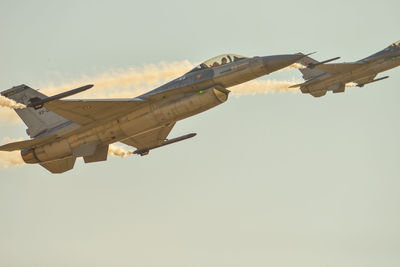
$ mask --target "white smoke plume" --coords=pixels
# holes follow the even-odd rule
[[[133,153],[132,151],[128,151],[121,147],[116,145],[111,144],[109,147],[108,154],[112,156],[116,156],[124,158],[124,157],[128,156],[133,155]]]
[[[22,104],[17,103],[13,100],[6,97],[0,95],[0,107],[5,107],[15,109],[19,109],[26,108],[26,106]]]
[[[21,156],[19,151],[5,152],[7,151],[0,151],[0,166],[4,168],[7,168],[13,166],[19,166],[24,164],[24,162]],[[9,138],[7,137],[2,139],[1,144],[7,144],[5,143],[15,142],[23,140],[22,138]]]
[[[24,164],[24,162],[21,156],[19,151],[15,151],[9,152],[0,151],[0,166],[4,167],[2,168],[7,168],[13,166],[19,166]]]
[[[264,94],[282,92],[292,92],[294,93],[299,92],[298,88],[289,88],[289,87],[298,83],[298,82],[281,81],[275,80],[254,80],[229,88],[234,96],[238,97],[240,96],[247,95]]]
[[[21,119],[18,116],[14,111],[14,110],[7,107],[0,107],[0,122],[3,123],[7,124],[8,123],[22,123]]]
[[[115,69],[99,75],[91,77],[85,75],[75,81],[64,83],[60,85],[51,84],[42,86],[42,92],[46,94],[51,95],[76,88],[88,84],[92,84],[96,85],[92,89],[75,96],[79,98],[86,97],[106,98],[104,97],[133,97],[150,90],[182,75],[195,66],[188,61],[180,61],[168,63],[163,62],[156,64],[148,64],[141,67],[132,67],[125,69]]]
[[[291,65],[282,69],[281,69],[276,72],[280,72],[294,69],[304,69],[307,67],[299,63],[295,63]]]
[[[344,86],[347,88],[352,88],[357,87],[357,84],[352,82],[350,83],[348,83]]]

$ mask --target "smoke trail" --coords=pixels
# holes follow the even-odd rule
[[[264,94],[280,92],[299,92],[298,88],[289,88],[289,87],[298,83],[298,82],[281,81],[275,80],[254,80],[229,88],[234,96],[238,97],[240,96],[247,95]]]
[[[303,69],[307,67],[299,63],[295,63],[289,66],[284,68],[277,71],[275,72],[279,72],[295,69]]]
[[[20,123],[22,122],[16,113],[12,109],[4,107],[0,107],[0,121],[4,123]]]
[[[24,162],[19,152],[19,151],[8,152],[0,151],[0,164],[3,168],[7,168],[11,166],[19,166],[24,164]]]
[[[5,152],[7,151],[0,151],[0,164],[3,168],[7,168],[13,166],[19,166],[24,164],[24,162],[21,156],[19,151]],[[21,138],[10,138],[6,137],[2,139],[1,144],[20,141],[23,139]]]
[[[133,152],[131,151],[127,151],[123,148],[119,146],[111,144],[109,147],[108,154],[112,156],[116,156],[124,158],[124,157],[128,156],[133,155]]]
[[[347,88],[352,88],[357,87],[357,84],[352,82],[350,83],[348,83],[344,86]]]
[[[286,68],[288,69],[304,69],[307,67],[299,63],[295,63],[290,66]]]
[[[5,107],[15,109],[19,109],[26,108],[26,106],[22,104],[17,103],[13,100],[6,97],[0,95],[0,107]]]
[[[91,83],[96,86],[92,89],[78,95],[79,98],[84,97],[133,97],[148,90],[152,89],[165,83],[182,75],[195,66],[188,61],[181,61],[168,63],[163,62],[156,64],[148,64],[140,68],[136,67],[131,67],[127,69],[118,69],[109,71],[93,77],[83,76],[75,81],[61,84],[56,86],[53,84],[43,86],[43,93],[50,95],[82,86],[82,85]]]

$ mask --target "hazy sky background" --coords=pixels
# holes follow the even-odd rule
[[[347,89],[345,94],[331,94],[319,99],[306,95],[288,93],[235,97],[217,108],[177,123],[170,137],[197,131],[198,136],[190,140],[155,150],[145,157],[109,158],[108,162],[84,165],[79,159],[72,171],[59,175],[52,175],[39,166],[28,165],[0,170],[0,266],[152,266],[273,266],[277,267],[296,266],[312,267],[331,266],[400,266],[400,143],[399,100],[400,68],[388,72],[390,79],[360,88]],[[321,60],[341,56],[343,61],[359,60],[399,40],[399,1],[241,1],[237,3],[233,1],[10,1],[0,0],[0,87],[4,90],[23,83],[37,89],[44,84],[66,82],[130,67],[139,67],[146,64],[187,60],[198,62],[226,52],[249,56],[318,51],[314,58]],[[1,121],[0,137],[26,137],[24,125]],[[284,80],[300,79],[301,74],[294,70],[265,77]]]

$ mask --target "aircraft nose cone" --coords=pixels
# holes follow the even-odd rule
[[[306,56],[300,53],[298,54],[279,55],[271,56],[266,56],[262,57],[263,62],[264,66],[268,71],[270,73],[286,67],[291,65]]]

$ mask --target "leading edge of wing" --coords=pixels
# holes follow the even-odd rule
[[[143,133],[133,137],[130,137],[121,141],[120,142],[130,146],[136,147],[138,149],[144,149],[160,145],[163,143],[171,131],[175,124],[175,122],[168,125]]]

